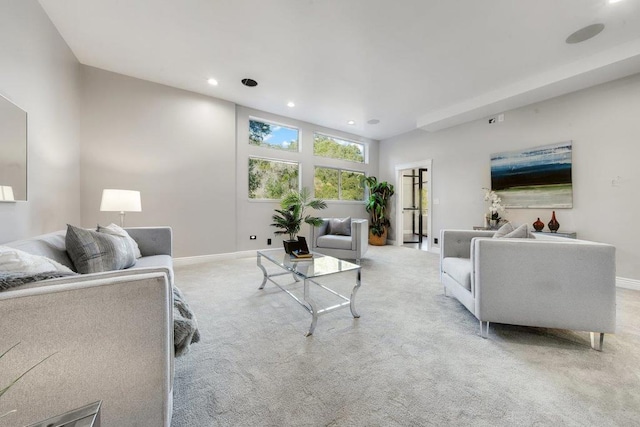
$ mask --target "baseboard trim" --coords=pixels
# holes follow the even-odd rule
[[[620,288],[622,288],[640,291],[640,280],[631,279],[627,278],[620,277],[616,277],[616,286]]]
[[[184,257],[174,258],[173,262],[175,266],[185,266],[209,262],[218,261],[230,260],[244,258],[255,257],[257,250],[250,250],[248,251],[243,251],[228,253],[216,254],[204,255],[200,256]]]

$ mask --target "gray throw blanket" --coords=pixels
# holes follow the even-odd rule
[[[177,287],[173,286],[173,294],[174,340],[175,356],[178,357],[188,353],[190,349],[190,344],[200,342],[200,334],[197,326],[197,322],[193,313],[186,301],[182,293]]]
[[[77,275],[77,273],[71,272],[55,271],[32,274],[11,272],[9,271],[0,271],[0,291],[5,291],[18,286],[29,283],[39,281],[56,278]]]

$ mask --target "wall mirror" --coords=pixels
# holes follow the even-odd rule
[[[0,202],[27,201],[27,113],[0,94]]]

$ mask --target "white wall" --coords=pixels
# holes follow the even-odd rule
[[[272,238],[272,247],[282,247],[282,237],[273,235],[275,228],[270,226],[274,209],[279,206],[277,202],[248,200],[248,157],[252,156],[300,161],[301,165],[301,173],[302,187],[307,187],[313,191],[314,165],[333,167],[341,167],[345,169],[362,171],[369,175],[377,175],[378,167],[378,142],[347,133],[321,127],[316,125],[239,106],[237,110],[237,173],[238,239],[238,251],[267,248],[267,239]],[[285,125],[291,126],[299,129],[301,152],[295,153],[248,145],[249,116]],[[318,132],[337,137],[364,143],[368,154],[368,164],[363,164],[324,158],[319,159],[313,156],[313,132]],[[343,201],[327,201],[328,208],[321,211],[310,211],[311,214],[326,217],[339,217],[368,218],[363,202]],[[299,234],[308,237],[310,228],[305,224]],[[249,235],[256,235],[257,239],[253,241],[249,239]]]
[[[235,168],[235,104],[226,101],[89,67],[83,67],[81,191],[82,195],[82,225],[87,227],[119,221],[117,212],[99,212],[102,189],[109,188],[140,190],[142,200],[142,212],[126,214],[126,226],[170,225],[174,233],[174,255],[178,257],[232,252],[236,251]]]
[[[640,157],[640,74],[505,113],[505,122],[490,125],[485,119],[433,133],[417,130],[380,142],[380,174],[382,179],[393,179],[395,165],[409,162],[416,158],[433,158],[432,173],[433,197],[441,203],[430,207],[433,223],[433,237],[438,237],[442,228],[469,228],[481,224],[486,207],[482,187],[490,187],[490,153],[525,148],[569,140],[573,140],[573,185],[574,209],[555,210],[561,231],[576,231],[579,238],[614,244],[617,249],[617,276],[640,280],[640,266],[638,262],[640,230],[637,219],[640,213],[640,169],[637,162]],[[552,210],[510,209],[504,216],[515,223],[533,223],[538,216],[546,224],[550,219]]]
[[[64,228],[67,222],[78,223],[80,218],[79,161],[79,64],[36,0],[13,1],[9,0],[0,0],[0,92],[28,113],[28,202],[0,203],[0,242],[6,242]]]

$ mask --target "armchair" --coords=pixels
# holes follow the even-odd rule
[[[445,295],[453,295],[480,321],[480,335],[486,339],[490,322],[527,326],[566,329],[591,332],[591,346],[598,351],[602,349],[604,333],[615,333],[616,300],[615,277],[615,247],[610,245],[560,237],[537,235],[532,238],[514,238],[494,239],[492,231],[441,230],[440,273]]]
[[[319,226],[311,228],[311,250],[323,254],[340,258],[354,259],[359,264],[362,257],[366,252],[368,248],[368,232],[369,234],[368,220],[364,219],[350,219],[350,235],[345,235],[332,233],[331,226],[331,218],[323,218],[323,223]]]

